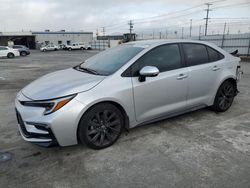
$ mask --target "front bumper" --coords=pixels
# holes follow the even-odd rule
[[[52,146],[57,144],[61,146],[65,146],[74,145],[78,143],[77,138],[77,130],[80,119],[85,110],[86,107],[87,106],[74,99],[73,99],[67,104],[63,107],[57,111],[53,113],[48,115],[44,115],[44,108],[27,106],[22,105],[19,101],[26,101],[31,100],[26,97],[20,92],[17,97],[15,101],[16,111],[18,123],[18,127],[22,137],[24,140],[42,146]]]
[[[24,140],[28,141],[37,145],[47,147],[51,146],[58,145],[57,141],[51,129],[45,124],[38,123],[32,122],[26,122],[26,123],[23,121],[21,116],[19,112],[15,108],[17,120],[19,127],[19,129],[20,133]],[[29,131],[27,130],[27,126],[29,127]],[[33,132],[30,132],[31,131]]]

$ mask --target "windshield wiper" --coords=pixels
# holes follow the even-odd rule
[[[86,68],[84,68],[79,65],[80,66],[75,67],[79,70],[84,71],[92,74],[99,75],[100,75],[98,72],[92,69]]]

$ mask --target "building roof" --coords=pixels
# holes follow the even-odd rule
[[[49,31],[40,31],[36,32],[32,32],[32,34],[36,35],[37,34],[93,34],[93,32],[68,32],[64,31],[66,32],[62,31],[55,31],[57,32]]]
[[[33,32],[0,32],[0,36],[35,36],[31,33]]]
[[[38,31],[34,32],[30,31],[29,32],[23,31],[19,31],[21,32],[0,32],[0,36],[33,36],[39,34],[93,34],[93,32],[73,32],[55,31],[57,32],[49,31]]]

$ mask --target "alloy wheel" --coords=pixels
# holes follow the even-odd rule
[[[222,89],[221,89],[219,94],[218,97],[218,104],[221,109],[224,110],[228,109],[231,105],[233,101],[235,94],[235,90],[232,84],[225,84]]]
[[[100,112],[95,113],[93,117],[90,120],[88,124],[87,131],[87,135],[88,139],[92,144],[96,146],[101,147],[109,145],[116,140],[119,136],[122,126],[121,120],[116,112],[109,110],[105,110]]]

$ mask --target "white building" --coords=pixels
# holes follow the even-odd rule
[[[93,39],[93,32],[65,32],[63,29],[62,31],[56,32],[47,31],[43,32],[32,32],[32,34],[36,36],[36,43],[39,45],[50,44],[50,43],[55,45],[62,44],[70,44],[76,42],[82,42],[85,44],[86,44],[90,43]]]
[[[70,44],[76,42],[82,42],[86,44],[90,43],[93,39],[93,32],[66,32],[65,30],[57,31],[56,32],[47,30],[46,31],[38,32],[0,32],[0,45],[16,44],[17,45],[24,45],[32,49],[38,48],[42,45],[49,44],[59,45],[57,44]]]

